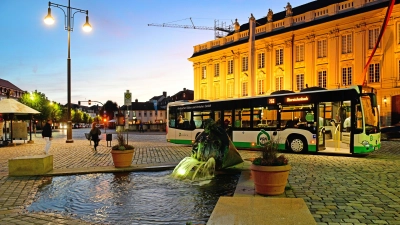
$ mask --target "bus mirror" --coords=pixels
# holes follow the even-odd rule
[[[377,98],[375,94],[371,93],[369,94],[371,101],[372,108],[373,107],[377,107],[378,106],[377,102]]]

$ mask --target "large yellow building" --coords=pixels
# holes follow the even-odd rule
[[[275,14],[270,10],[258,20],[252,14],[247,24],[240,25],[236,20],[235,31],[224,37],[194,46],[194,53],[189,60],[193,62],[194,74],[194,100],[205,99],[214,100],[263,95],[269,95],[272,91],[283,90],[289,90],[298,91],[306,87],[318,86],[331,89],[363,84],[364,78],[364,68],[378,38],[389,4],[389,0],[318,0],[296,7],[292,8],[289,2],[286,6],[286,10]],[[400,1],[396,1],[388,26],[367,70],[366,77],[367,85],[377,89],[382,127],[400,122]]]

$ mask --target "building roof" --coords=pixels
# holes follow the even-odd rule
[[[388,7],[388,1],[378,3],[369,5],[355,9],[333,15],[320,18],[307,22],[297,25],[275,30],[261,34],[258,34],[255,38],[257,40],[272,36],[297,30],[340,19],[356,15],[381,8]],[[293,16],[295,16],[313,10],[326,7],[333,4],[343,2],[347,0],[318,0],[293,8]],[[238,41],[232,42],[221,46],[217,46],[210,49],[202,50],[198,52],[193,53],[191,58],[232,47],[245,43],[247,43],[249,38],[248,37]],[[274,13],[273,17],[273,21],[276,21],[284,19],[286,15],[286,10],[278,13]],[[256,26],[261,26],[267,24],[267,18],[263,16],[263,18],[256,20]],[[240,26],[240,31],[244,31],[249,29],[249,22]],[[396,0],[395,4],[399,4],[400,0]],[[228,35],[231,35],[235,32],[233,32]]]
[[[135,110],[155,110],[154,105],[153,103],[149,102],[132,102],[132,109]]]
[[[318,1],[314,1],[292,8],[293,13],[292,17],[293,16],[299,15],[307,12],[321,8],[327,7],[327,6],[338,3],[348,1],[346,0],[316,0]],[[286,11],[281,11],[281,12],[273,14],[273,21],[283,20],[286,16]],[[256,27],[261,26],[266,24],[267,22],[267,17],[263,17],[263,18],[256,20]],[[249,29],[249,23],[247,23],[240,26],[240,32],[245,31]],[[235,33],[233,32],[228,35]]]
[[[15,90],[22,91],[24,90],[22,90],[10,82],[6,80],[0,78],[0,87],[4,87]]]
[[[163,95],[159,95],[161,96],[156,96],[152,97],[149,101],[156,100],[158,102],[162,100],[164,100],[162,99],[166,97]]]

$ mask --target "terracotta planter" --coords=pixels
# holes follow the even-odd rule
[[[284,193],[288,178],[290,168],[292,167],[290,165],[278,166],[260,166],[252,164],[250,168],[252,177],[254,181],[256,193],[264,195],[279,195]]]
[[[123,150],[125,151],[117,150],[112,150],[111,152],[113,160],[114,166],[117,168],[127,167],[131,166],[132,161],[133,157],[134,150]]]

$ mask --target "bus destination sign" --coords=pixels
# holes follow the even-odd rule
[[[276,103],[275,98],[272,98],[268,99],[268,104],[275,104]]]
[[[198,105],[192,106],[188,105],[176,108],[179,110],[187,110],[200,109],[204,109],[211,108],[211,104],[207,104],[203,105]]]
[[[287,97],[286,100],[287,103],[292,102],[304,102],[309,100],[309,97],[307,96],[300,96],[298,97]]]

